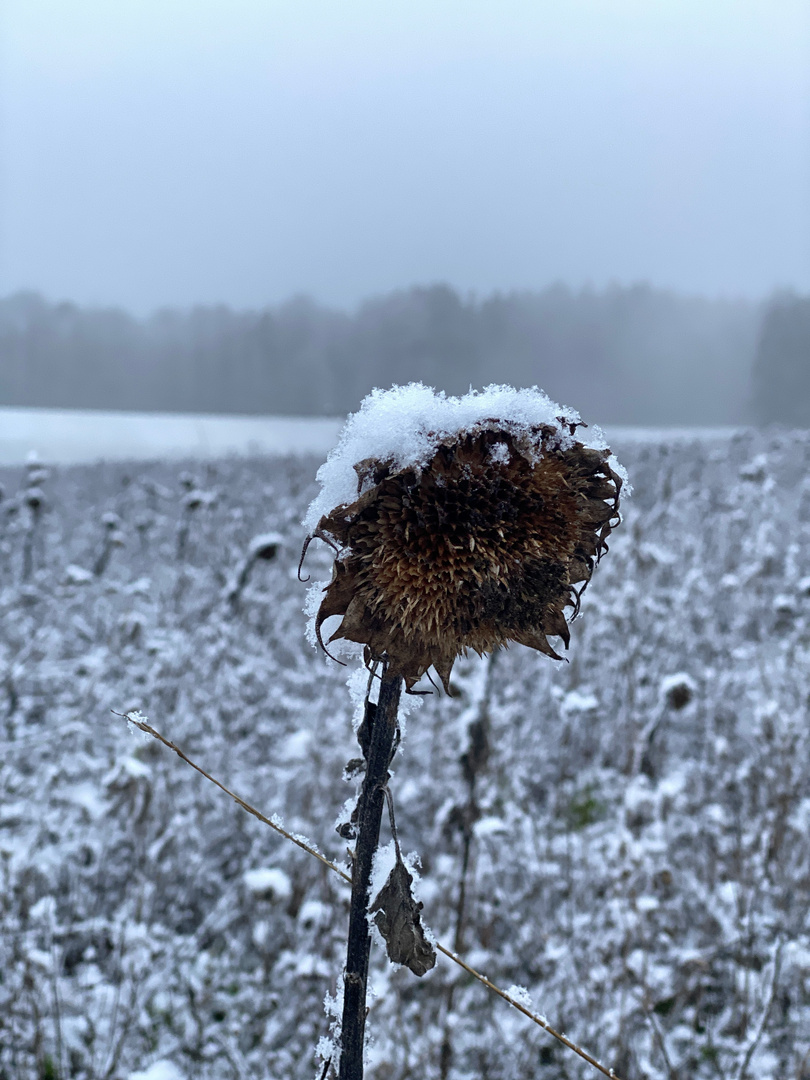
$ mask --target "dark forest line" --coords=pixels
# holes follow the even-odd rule
[[[810,424],[810,301],[781,296],[770,304],[684,296],[645,285],[576,291],[559,284],[537,293],[495,294],[485,298],[465,298],[445,285],[413,288],[369,300],[352,313],[334,310],[302,297],[258,311],[236,311],[222,305],[160,311],[140,320],[119,309],[84,308],[71,303],[53,303],[34,293],[20,293],[0,301],[0,405],[249,414],[338,415],[351,411],[371,388],[419,379],[453,394],[492,382],[542,386],[551,396],[599,422],[647,424],[735,424],[778,419]],[[771,378],[774,365],[787,367],[780,380]]]

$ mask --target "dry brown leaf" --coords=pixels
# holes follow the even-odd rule
[[[406,966],[416,975],[421,977],[436,964],[436,951],[426,938],[421,922],[420,912],[423,905],[414,899],[411,888],[413,879],[399,856],[395,865],[383,887],[369,909],[386,943],[387,954],[392,962]]]

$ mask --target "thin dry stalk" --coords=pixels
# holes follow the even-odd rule
[[[653,1011],[645,1003],[646,1014],[654,1035],[666,1067],[669,1080],[678,1080],[678,1074],[669,1056],[665,1035]]]
[[[782,954],[784,942],[779,940],[774,950],[773,967],[772,975],[767,997],[757,1028],[748,1046],[735,1080],[746,1080],[751,1061],[765,1031],[777,994],[780,975]]]
[[[622,1080],[612,1068],[607,1068],[600,1063],[583,1049],[554,1028],[542,1017],[528,1009],[518,1001],[493,983],[485,976],[474,969],[459,957],[436,941],[436,948],[472,976],[539,1026],[547,1033],[576,1054],[604,1075],[615,1080]]]
[[[369,893],[374,856],[377,850],[383,809],[387,792],[388,770],[393,753],[397,726],[397,714],[402,684],[402,677],[384,671],[370,736],[365,774],[358,806],[358,832],[353,858],[353,875],[346,965],[344,979],[344,999],[339,1080],[362,1080],[367,987],[371,938],[368,916]]]
[[[110,710],[116,715],[122,717],[175,752],[180,758],[231,798],[243,809],[317,859],[348,883],[352,883],[351,877],[334,863],[327,859],[313,847],[289,833],[272,820],[268,818],[213,777],[193,761],[173,742],[166,738],[147,722]],[[545,1018],[533,1012],[468,964],[456,954],[436,941],[436,948],[450,960],[533,1022],[552,1037],[611,1080],[623,1080],[612,1068],[607,1068],[566,1036],[551,1026]]]
[[[166,738],[147,722],[110,710],[116,715],[122,717],[145,733],[153,737],[175,753],[185,762],[236,802],[241,808],[314,857],[345,880],[351,884],[351,877],[343,870],[324,856],[308,843],[285,830],[278,822],[268,818],[236,794],[194,762],[173,742]]]

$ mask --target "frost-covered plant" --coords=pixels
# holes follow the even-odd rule
[[[599,434],[589,444],[576,434],[584,425],[578,415],[551,402],[543,392],[496,386],[455,399],[414,384],[372,393],[349,420],[339,444],[319,473],[322,489],[307,517],[312,533],[336,549],[331,582],[312,588],[313,636],[326,651],[321,628],[334,615],[342,618],[329,640],[362,644],[364,664],[381,679],[378,702],[368,702],[358,736],[365,761],[365,777],[346,837],[356,838],[339,1069],[340,1080],[359,1080],[362,1076],[371,911],[386,940],[388,956],[421,976],[436,962],[419,922],[419,908],[411,894],[412,877],[401,859],[395,830],[396,865],[374,899],[369,894],[385,796],[392,809],[388,768],[396,749],[398,707],[403,680],[409,693],[432,666],[448,692],[455,659],[471,650],[482,655],[514,640],[560,660],[547,635],[558,636],[569,646],[565,609],[577,613],[581,596],[616,524],[623,473]]]
[[[98,549],[98,553],[93,566],[93,573],[97,576],[103,575],[108,566],[114,550],[125,546],[125,536],[121,528],[121,522],[117,514],[109,512],[103,515],[102,522],[104,529],[104,536]]]
[[[199,511],[214,504],[215,496],[211,493],[198,489],[193,476],[185,471],[180,478],[180,483],[185,492],[181,500],[182,514],[178,528],[176,555],[179,560],[185,559],[187,553],[192,522]]]
[[[251,540],[247,554],[241,561],[234,577],[228,588],[226,597],[229,603],[234,606],[238,605],[240,599],[245,589],[252,570],[256,563],[261,561],[270,562],[276,558],[279,549],[283,544],[283,539],[278,532],[260,534]]]
[[[38,540],[41,544],[41,527],[42,517],[45,507],[45,495],[41,485],[48,479],[48,470],[43,467],[34,456],[27,461],[22,500],[28,508],[29,518],[23,544],[22,575],[23,580],[27,580],[31,577],[34,566],[34,553]]]

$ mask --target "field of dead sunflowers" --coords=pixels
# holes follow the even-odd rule
[[[334,829],[353,790],[341,772],[356,750],[344,672],[303,641],[298,563],[302,515],[315,494],[313,460],[4,470],[0,534],[0,972],[0,1078],[278,1078],[317,1075],[313,1047],[329,1033],[323,998],[335,993],[344,958],[348,892],[339,878],[253,820],[155,742],[132,733],[109,710],[136,710],[243,798],[341,862],[347,845]],[[422,915],[434,933],[628,1079],[810,1077],[810,764],[806,676],[810,647],[810,442],[806,435],[745,432],[732,436],[646,436],[615,446],[636,488],[573,625],[567,664],[516,644],[488,659],[462,655],[444,673],[451,697],[433,693],[408,717],[394,768],[400,843],[420,855]],[[593,1071],[442,958],[421,980],[393,968],[380,948],[372,953],[370,1078],[585,1078]],[[329,577],[334,552],[313,546],[306,563],[313,576]]]

